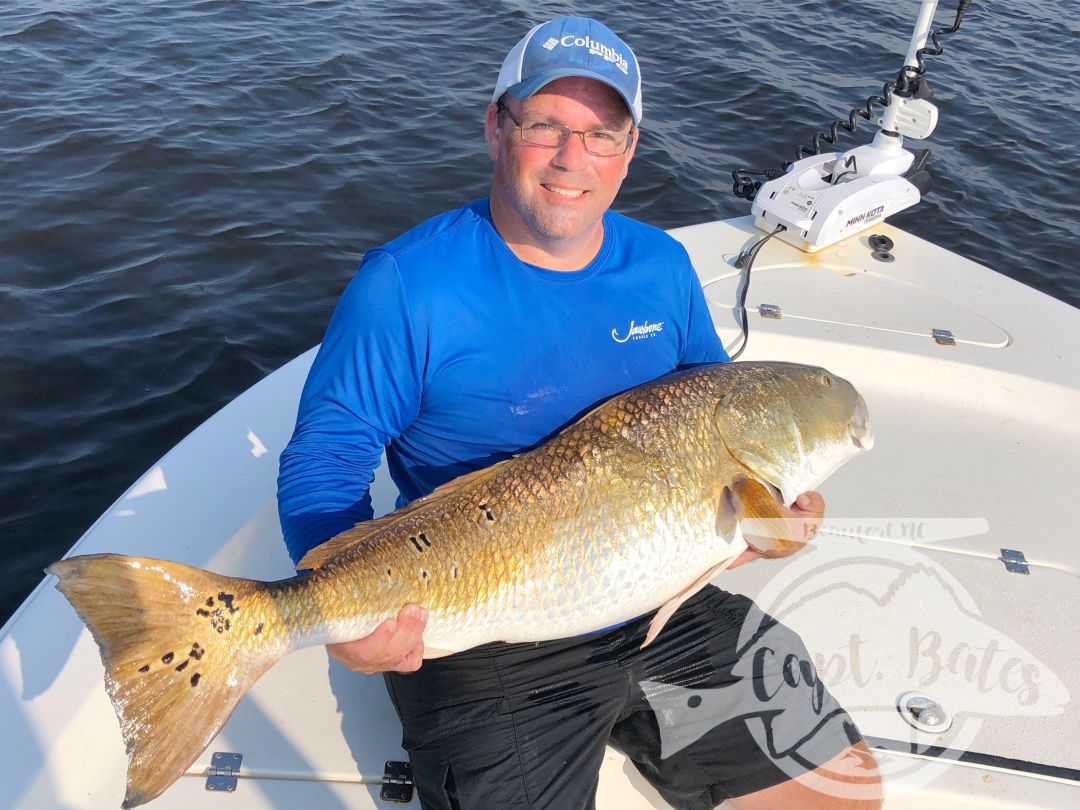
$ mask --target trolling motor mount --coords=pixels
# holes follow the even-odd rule
[[[932,94],[925,80],[924,54],[941,54],[938,35],[955,31],[971,0],[960,0],[953,28],[930,31],[938,0],[923,0],[903,65],[896,81],[885,84],[882,96],[872,96],[864,109],[854,109],[847,120],[834,123],[830,134],[820,133],[814,137],[814,150],[800,147],[797,160],[783,172],[775,170],[741,170],[734,172],[736,194],[753,200],[752,210],[756,226],[809,253],[819,251],[913,205],[930,189],[930,177],[925,168],[929,150],[918,156],[904,146],[904,138],[925,139],[936,129],[939,111],[930,100]],[[843,152],[821,153],[822,142],[834,143],[840,126],[854,133],[856,114],[871,121],[875,103],[884,107],[874,122],[879,129],[872,141]],[[749,180],[749,174],[763,174],[769,179],[763,183]],[[929,36],[934,47],[925,47]]]

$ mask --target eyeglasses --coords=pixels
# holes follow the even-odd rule
[[[589,154],[602,157],[609,157],[623,155],[628,151],[633,141],[633,127],[628,133],[620,133],[603,130],[594,130],[582,131],[556,124],[529,119],[519,121],[504,104],[500,103],[496,107],[499,113],[505,113],[519,130],[522,141],[528,144],[551,148],[558,148],[565,144],[573,133],[580,135],[585,149]]]

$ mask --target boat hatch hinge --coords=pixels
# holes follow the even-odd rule
[[[943,346],[956,346],[956,341],[954,336],[951,331],[943,329],[932,329],[932,336],[936,343]]]
[[[211,764],[208,769],[205,789],[209,791],[218,791],[233,792],[236,788],[238,775],[243,756],[239,753],[223,752],[216,752],[212,755]]]
[[[773,319],[782,319],[782,308],[778,305],[763,303],[758,306],[758,313],[761,317]]]
[[[410,761],[386,761],[379,797],[385,801],[389,801],[406,803],[412,800],[414,783]]]
[[[1000,558],[1004,563],[1007,570],[1013,573],[1024,574],[1030,574],[1029,567],[1023,551],[1002,548]]]

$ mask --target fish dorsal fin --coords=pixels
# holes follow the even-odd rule
[[[452,497],[479,482],[494,479],[504,465],[524,456],[536,453],[550,452],[552,447],[559,442],[568,442],[572,445],[580,435],[579,431],[589,431],[596,427],[593,422],[604,419],[607,411],[619,407],[611,403],[619,397],[614,397],[597,405],[560,433],[557,438],[541,446],[506,459],[483,469],[464,474],[440,486],[427,495],[383,517],[360,523],[310,550],[297,565],[298,570],[318,568],[354,548],[368,542],[389,528],[442,500]],[[631,445],[623,444],[621,452],[641,452]]]
[[[506,459],[483,469],[464,474],[438,487],[430,493],[383,517],[361,522],[308,551],[296,566],[298,570],[319,568],[354,548],[363,545],[392,527],[439,503],[448,499],[477,483],[494,478],[503,466],[514,459]]]

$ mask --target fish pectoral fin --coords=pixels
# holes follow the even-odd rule
[[[740,517],[730,487],[724,487],[721,494],[720,501],[717,508],[715,530],[717,535],[730,542],[734,539]]]
[[[799,521],[786,514],[773,489],[758,480],[749,478],[738,478],[730,485],[731,493],[742,522],[742,534],[748,545],[766,557],[773,558],[787,556],[800,549],[806,542],[799,528]]]
[[[663,605],[658,611],[651,622],[645,638],[640,648],[643,649],[655,639],[671,617],[684,602],[699,591],[718,573],[726,569],[736,560],[743,549],[740,544],[739,551],[710,568],[696,580],[690,586]]]

